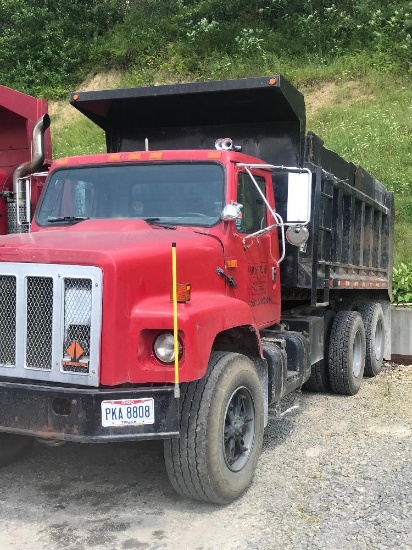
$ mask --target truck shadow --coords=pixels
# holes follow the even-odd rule
[[[3,498],[17,499],[24,515],[30,515],[30,508],[37,499],[46,513],[67,513],[74,523],[92,510],[95,518],[110,516],[113,521],[124,516],[125,510],[133,510],[134,524],[146,522],[151,517],[161,516],[169,509],[178,509],[182,512],[204,514],[216,509],[216,507],[183,499],[175,493],[169,482],[163,458],[163,441],[148,441],[134,443],[91,445],[69,443],[54,447],[36,443],[30,454],[19,462],[8,466],[2,470]],[[269,423],[265,433],[263,452],[272,451],[290,435],[294,427],[294,417],[300,414],[302,406],[300,395],[298,407],[296,398],[283,405],[280,414],[272,407],[269,412]],[[25,483],[16,482],[20,477]],[[119,524],[114,530],[122,528]]]
[[[227,507],[223,507],[185,500],[176,494],[169,482],[163,458],[163,441],[152,441],[139,443],[92,445],[68,443],[53,448],[36,442],[30,454],[20,461],[2,469],[2,502],[7,504],[0,513],[0,519],[6,525],[21,522],[23,531],[28,525],[45,544],[44,548],[59,546],[73,549],[93,547],[100,541],[102,547],[118,548],[124,542],[131,545],[131,536],[147,537],[144,548],[158,548],[166,534],[168,528],[173,528],[176,512],[188,517],[198,516],[200,522],[208,516],[220,518],[220,510],[239,510],[239,505],[246,515],[249,504],[249,491],[243,498]],[[301,411],[299,406],[281,418],[272,407],[263,448],[263,460],[276,450],[293,431],[295,418]],[[252,493],[259,492],[258,482],[250,488]],[[192,525],[190,521],[185,528],[190,531]]]

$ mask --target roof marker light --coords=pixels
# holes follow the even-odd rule
[[[141,153],[130,153],[128,156],[128,160],[140,160],[141,158]]]
[[[163,153],[161,152],[152,152],[149,154],[149,158],[152,159],[161,159],[163,157]]]
[[[216,159],[221,158],[222,154],[220,151],[212,151],[214,152],[209,152],[207,156],[209,157],[207,158]]]

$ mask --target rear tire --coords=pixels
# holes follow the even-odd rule
[[[174,488],[180,495],[205,502],[224,504],[232,502],[244,493],[251,483],[261,450],[263,440],[264,420],[264,398],[260,380],[252,361],[239,353],[213,352],[205,376],[197,381],[181,385],[181,408],[180,439],[166,440],[164,448],[167,473]]]
[[[335,393],[347,395],[353,395],[357,393],[361,385],[364,371],[365,363],[366,346],[365,341],[365,331],[361,315],[355,311],[339,311],[336,315],[331,331],[329,349],[329,371],[332,390]]]
[[[17,434],[7,433],[0,433],[0,467],[4,466],[15,461],[27,453],[31,447],[34,441],[34,438]]]
[[[381,372],[382,368],[386,336],[385,321],[381,305],[378,303],[364,303],[359,309],[365,327],[366,343],[366,354],[364,375],[372,377],[375,376]]]

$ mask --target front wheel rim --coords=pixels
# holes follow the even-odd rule
[[[361,372],[363,360],[363,345],[362,336],[359,330],[355,336],[353,344],[353,373],[355,377],[359,376]]]
[[[244,468],[251,454],[255,437],[255,408],[253,399],[251,393],[244,387],[238,387],[232,394],[228,402],[225,413],[225,421],[223,429],[223,439],[222,443],[224,459],[227,466],[232,472],[238,472]]]

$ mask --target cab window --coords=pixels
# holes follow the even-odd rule
[[[238,178],[238,195],[237,202],[243,205],[242,214],[242,218],[236,221],[237,229],[239,233],[251,234],[260,230],[266,227],[266,207],[262,198],[250,177],[247,173],[239,173]],[[254,176],[257,184],[266,198],[266,191],[265,178],[258,176]]]

